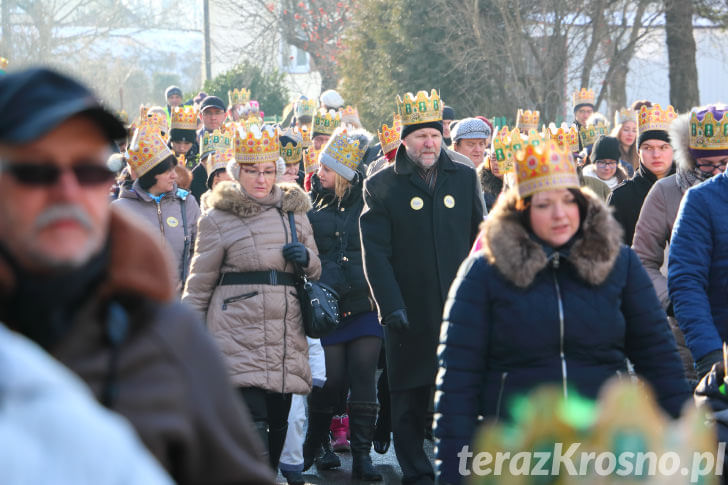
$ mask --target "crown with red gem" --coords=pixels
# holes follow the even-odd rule
[[[392,128],[385,124],[382,125],[381,130],[378,130],[378,136],[381,146],[382,153],[385,154],[398,148],[401,143],[400,132],[401,134],[401,117],[396,114],[393,117]]]
[[[584,104],[589,104],[594,106],[596,98],[595,92],[591,89],[581,88],[580,90],[573,93],[573,107],[575,107]]]
[[[286,164],[295,164],[299,163],[303,155],[303,138],[301,133],[297,127],[291,128],[289,127],[279,135],[279,138],[286,137],[295,141],[293,142],[289,142],[283,145],[281,141],[280,154]]]
[[[174,156],[174,153],[169,149],[156,128],[150,125],[146,125],[137,129],[128,147],[128,164],[137,176],[140,177],[146,173],[169,156]]]
[[[560,147],[552,140],[543,140],[537,145],[527,144],[524,149],[515,152],[516,182],[520,198],[524,198],[538,192],[555,189],[570,188],[579,188],[579,178],[570,152]]]
[[[172,108],[171,115],[171,129],[196,130],[198,114],[193,106],[178,106]]]
[[[280,145],[277,128],[267,125],[260,127],[256,125],[252,125],[247,128],[240,127],[236,130],[233,138],[235,157],[236,161],[241,164],[252,164],[270,162],[276,162],[280,156]]]
[[[667,109],[663,110],[659,104],[655,104],[651,107],[643,106],[640,110],[638,117],[639,134],[649,131],[657,130],[668,131],[670,125],[677,116],[672,106],[668,104]]]
[[[540,117],[540,112],[536,110],[535,111],[518,109],[517,116],[516,126],[522,133],[527,133],[531,130],[538,130],[538,128]]]
[[[560,127],[557,128],[555,124],[551,123],[548,128],[545,128],[544,135],[544,139],[548,137],[557,143],[561,148],[566,149],[570,152],[574,153],[579,151],[579,133],[575,125],[567,125],[566,123],[562,123]]]
[[[305,173],[313,173],[318,169],[319,165],[319,159],[318,161],[320,151],[314,150],[316,149],[312,146],[307,149],[304,155],[304,169]]]
[[[433,88],[428,96],[427,91],[419,91],[416,96],[409,92],[404,95],[404,98],[397,96],[396,100],[397,112],[401,117],[402,125],[409,125],[418,124],[436,121],[442,121],[442,115],[443,105],[437,91]]]
[[[139,127],[148,127],[156,130],[164,139],[169,131],[166,114],[162,112],[158,111],[152,111],[147,109],[146,117],[142,118]]]
[[[361,127],[361,122],[359,116],[357,107],[347,106],[340,110],[342,124],[347,124],[352,125],[356,127]]]

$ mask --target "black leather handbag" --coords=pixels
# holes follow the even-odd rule
[[[301,280],[296,286],[302,314],[305,334],[311,338],[320,338],[330,333],[338,327],[340,322],[338,303],[338,295],[335,290],[322,283],[309,280],[300,266],[296,264],[296,271]],[[293,242],[298,242],[293,212],[288,212],[288,216]]]

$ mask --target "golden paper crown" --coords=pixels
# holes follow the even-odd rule
[[[715,105],[716,110],[722,115],[716,119],[712,110],[703,108],[694,108],[691,112],[689,124],[690,125],[689,148],[695,150],[728,150],[728,110],[728,106],[722,105]]]
[[[222,129],[224,130],[217,129],[212,132],[204,132],[202,139],[201,154],[204,156],[211,152],[231,150],[233,147],[233,143],[234,131]]]
[[[516,127],[523,132],[528,132],[533,129],[533,130],[537,130],[539,125],[540,113],[536,110],[532,111],[519,109],[517,113],[517,118]]]
[[[400,132],[401,134],[401,118],[399,115],[395,114],[393,118],[393,123],[391,128],[385,124],[382,125],[381,130],[378,131],[378,136],[381,146],[382,153],[385,154],[398,148],[401,143]]]
[[[319,157],[320,162],[333,170],[340,175],[348,180],[352,180],[356,170],[361,162],[367,147],[366,144],[362,144],[360,140],[349,137],[345,127],[339,127],[335,131],[323,149]]]
[[[172,108],[171,117],[171,129],[196,130],[198,113],[193,106],[178,106]]]
[[[297,128],[289,128],[279,134],[279,138],[286,137],[295,141],[293,142],[289,142],[284,145],[281,140],[280,154],[286,164],[295,164],[299,163],[303,155],[303,138],[300,132]]]
[[[397,112],[401,117],[403,125],[408,125],[424,123],[436,121],[442,121],[442,115],[443,105],[439,96],[436,90],[433,88],[429,96],[426,91],[419,91],[415,97],[409,92],[404,95],[404,99],[398,96],[396,100]]]
[[[255,114],[250,114],[247,118],[239,120],[238,125],[242,127],[248,132],[254,126],[258,127],[259,130],[264,124],[264,120]]]
[[[7,67],[9,63],[8,59],[3,57],[0,57],[0,68],[1,70],[5,70]]]
[[[312,146],[307,149],[304,155],[304,170],[307,174],[315,172],[319,166],[318,155],[319,157],[320,150],[318,151]]]
[[[614,118],[614,122],[615,126],[625,123],[629,121],[637,122],[637,111],[626,108],[622,108],[615,112]]]
[[[341,117],[340,113],[333,110],[327,111],[323,110],[319,110],[313,118],[312,129],[313,133],[328,135],[332,135],[336,128],[338,128],[341,124]]]
[[[573,107],[583,104],[590,104],[594,106],[596,98],[595,92],[591,89],[581,88],[581,90],[573,93]]]
[[[514,156],[513,151],[511,148],[511,133],[508,127],[504,126],[496,131],[491,142],[491,149],[495,156],[500,173],[506,173],[512,171],[514,167]]]
[[[235,156],[236,161],[241,164],[250,164],[270,162],[276,162],[280,156],[280,143],[278,137],[278,130],[270,126],[265,126],[258,128],[255,124],[248,129],[240,128],[236,131],[233,139]]]
[[[169,149],[157,130],[152,126],[148,125],[141,127],[136,131],[128,148],[128,164],[137,176],[140,177],[146,173],[169,156],[174,156],[174,153]]]
[[[589,124],[585,126],[580,127],[579,132],[579,137],[581,141],[583,147],[592,146],[600,135],[608,135],[609,131],[609,127],[600,120],[599,123],[595,125],[593,124]]]
[[[528,143],[524,149],[515,153],[516,175],[516,181],[520,199],[538,192],[555,189],[570,188],[579,188],[579,178],[570,152],[561,148],[551,140],[542,140],[538,147]]]
[[[312,117],[316,114],[318,107],[318,101],[315,99],[306,100],[308,99],[300,99],[295,102],[294,107],[294,115],[296,119],[300,119],[303,117]]]
[[[340,110],[342,123],[347,123],[353,125],[357,127],[361,127],[361,122],[359,116],[357,107],[347,106]]]
[[[563,122],[559,128],[552,122],[546,130],[546,134],[562,148],[567,150],[572,153],[575,153],[579,151],[579,133],[575,125],[568,125]]]
[[[156,130],[160,135],[160,136],[164,137],[168,134],[169,130],[167,123],[167,118],[165,114],[160,112],[151,112],[147,111],[146,117],[141,120],[140,127],[149,127]]]
[[[310,126],[306,124],[302,124],[300,127],[300,130],[302,138],[303,148],[306,149],[312,145],[311,132]]]
[[[229,90],[228,93],[229,105],[244,104],[248,103],[250,99],[251,93],[249,89],[242,88],[238,89]]]
[[[638,117],[639,135],[647,131],[657,130],[668,131],[670,124],[677,116],[672,106],[668,104],[667,109],[663,110],[659,104],[655,104],[651,107],[643,106],[640,110]]]
[[[232,144],[231,144],[225,148],[219,149],[212,153],[204,159],[204,164],[208,177],[217,170],[226,168],[229,161],[233,159],[235,155]]]

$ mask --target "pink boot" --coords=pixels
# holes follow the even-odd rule
[[[350,444],[346,437],[349,430],[349,418],[346,414],[341,416],[336,416],[332,419],[330,428],[332,436],[331,443],[332,448],[335,452],[350,451]]]

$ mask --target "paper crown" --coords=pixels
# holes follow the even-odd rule
[[[558,129],[554,123],[550,123],[544,134],[544,140],[547,134],[549,138],[556,142],[561,148],[566,149],[571,153],[575,153],[579,151],[579,133],[575,125],[567,125],[566,123],[562,123]]]
[[[270,162],[276,162],[280,156],[280,143],[278,137],[278,129],[270,126],[264,126],[260,129],[256,124],[247,129],[240,127],[236,130],[233,138],[235,157],[236,161],[241,164],[252,164]]]
[[[0,71],[4,71],[8,66],[9,62],[7,58],[1,57],[0,58]]]
[[[728,106],[722,105],[714,105],[707,108],[694,108],[691,112],[689,124],[690,128],[689,144],[689,148],[693,150],[728,150]],[[717,119],[715,111],[718,114]]]
[[[590,146],[594,144],[599,136],[609,134],[609,126],[605,124],[600,120],[596,125],[590,124],[583,126],[579,128],[579,137],[581,141],[583,147]]]
[[[408,125],[424,123],[442,120],[442,114],[443,106],[439,94],[433,88],[429,96],[426,91],[419,91],[415,97],[409,92],[404,95],[404,99],[399,96],[396,99],[397,112],[401,117],[402,125]]]
[[[570,188],[579,188],[580,184],[575,165],[570,152],[559,147],[554,141],[542,139],[538,146],[527,144],[524,149],[515,152],[516,182],[520,198],[524,198],[538,192],[555,189]]]
[[[357,167],[359,166],[366,151],[367,146],[358,140],[348,136],[346,127],[339,127],[335,131],[324,147],[319,157],[320,163],[328,167],[349,181],[353,179],[355,175]]]
[[[219,129],[212,132],[205,132],[202,138],[201,155],[204,156],[212,152],[223,151],[233,148],[233,141],[234,133],[233,129],[227,129],[219,130]]]
[[[356,127],[361,127],[361,122],[359,116],[357,107],[347,106],[340,110],[341,116],[341,120],[342,124],[348,124],[352,125]]]
[[[168,134],[169,130],[166,114],[156,111],[150,112],[147,108],[146,116],[141,119],[139,128],[144,127],[148,127],[155,130],[163,137]]]
[[[381,146],[382,153],[385,154],[398,148],[401,143],[400,132],[401,134],[401,118],[399,115],[395,114],[393,118],[392,128],[383,123],[381,130],[378,130],[378,136]]]
[[[303,117],[312,117],[316,114],[318,107],[318,101],[315,99],[300,99],[295,102],[294,107],[294,115],[296,119],[300,119]]]
[[[591,89],[581,88],[581,90],[574,92],[572,97],[573,99],[573,107],[583,104],[589,104],[594,106],[596,98],[595,92]]]
[[[204,164],[208,177],[217,170],[221,169],[225,169],[230,160],[234,159],[235,155],[232,140],[229,136],[220,135],[220,141],[218,141],[216,150],[204,159]]]
[[[614,125],[616,126],[625,123],[629,121],[637,122],[637,112],[633,110],[626,108],[622,108],[615,112],[614,119]]]
[[[538,146],[543,143],[543,137],[535,130],[530,130],[528,135],[522,135],[518,127],[511,130],[506,126],[498,129],[495,134],[491,143],[492,150],[499,166],[500,173],[506,173],[514,170],[515,153],[529,145]]]
[[[539,125],[540,113],[536,109],[535,111],[518,109],[517,116],[516,127],[523,132],[527,133],[531,130],[537,130]]]
[[[246,105],[247,111],[248,109],[250,113],[257,114],[260,112],[260,106],[258,101],[254,100],[249,100]]]
[[[228,90],[229,106],[240,104],[244,105],[250,101],[251,91],[248,89],[243,88],[239,89]]]
[[[672,106],[668,104],[667,109],[663,110],[659,104],[654,104],[652,107],[642,106],[638,116],[638,131],[640,135],[647,131],[657,130],[668,131],[670,125],[677,116]]]
[[[153,126],[147,125],[139,128],[133,136],[128,148],[128,164],[137,176],[140,177],[146,173],[169,156],[174,156],[174,153],[169,149],[157,130]]]
[[[303,148],[306,149],[312,145],[311,132],[310,126],[306,124],[302,124],[300,127],[300,130],[302,138]]]
[[[178,106],[172,108],[171,117],[171,129],[196,130],[197,128],[197,118],[198,114],[193,106]]]
[[[332,135],[336,128],[338,128],[341,124],[341,117],[340,113],[333,110],[327,111],[322,109],[316,112],[315,116],[313,117],[312,130],[314,134]]]
[[[280,155],[286,164],[295,164],[299,163],[303,155],[303,138],[300,132],[297,128],[288,128],[280,134],[278,138],[286,137],[295,141],[293,142],[289,142],[284,145],[281,140]]]
[[[304,169],[305,173],[313,173],[318,169],[319,165],[318,157],[319,157],[320,150],[318,151],[312,146],[308,148],[304,155]]]

